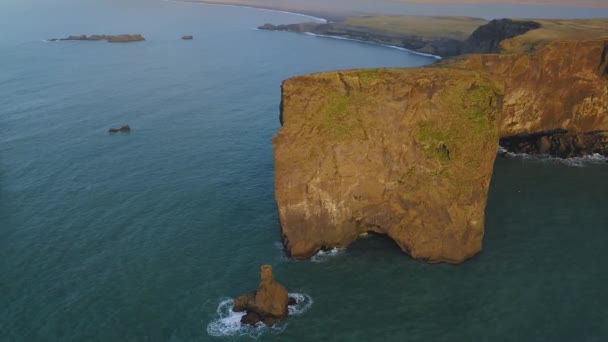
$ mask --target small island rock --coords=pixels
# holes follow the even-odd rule
[[[130,126],[128,125],[124,125],[119,128],[111,128],[107,131],[110,133],[125,132],[130,132]]]
[[[65,38],[53,38],[48,41],[66,41],[70,40],[79,41],[96,41],[105,40],[111,43],[133,42],[142,41],[146,39],[140,34],[130,34],[108,35],[94,35],[88,36],[83,34],[81,35],[71,35]]]
[[[246,324],[254,325],[261,321],[268,326],[281,322],[287,317],[288,311],[288,294],[286,288],[275,281],[272,272],[272,267],[269,265],[262,265],[260,273],[260,282],[257,291],[238,296],[234,300],[233,312],[241,312],[245,311],[247,313],[241,319],[241,323]]]

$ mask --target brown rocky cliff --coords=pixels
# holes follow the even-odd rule
[[[559,130],[575,132],[588,132],[608,129],[608,40],[591,40],[589,41],[563,41],[547,43],[539,47],[532,54],[513,54],[471,55],[440,62],[445,66],[477,70],[486,74],[504,88],[504,108],[498,118],[499,130],[501,137]]]
[[[434,66],[418,69],[390,69],[332,72],[294,78],[284,82],[280,132],[273,138],[275,157],[275,193],[285,248],[291,257],[306,258],[324,248],[347,246],[362,233],[372,231],[388,235],[406,252],[416,258],[431,261],[461,262],[481,250],[486,199],[499,137],[505,138],[517,135],[532,135],[533,139],[515,145],[544,153],[552,151],[564,156],[608,150],[607,135],[593,132],[608,130],[608,40],[552,42],[539,46],[535,52],[527,54],[472,55],[444,61]]]
[[[480,251],[483,236],[485,203],[498,142],[495,119],[500,107],[501,93],[492,83],[472,71],[430,69],[368,70],[325,73],[291,79],[283,83],[282,127],[273,140],[275,153],[275,190],[285,247],[291,257],[308,258],[323,248],[349,245],[362,233],[372,231],[388,235],[405,251],[414,257],[434,262],[460,262]]]

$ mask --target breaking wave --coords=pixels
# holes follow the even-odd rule
[[[506,149],[499,145],[498,154],[504,156],[511,158],[516,158],[521,160],[525,160],[541,162],[562,164],[574,167],[583,167],[587,165],[600,164],[604,164],[608,162],[608,157],[599,154],[595,154],[581,157],[565,158],[559,158],[544,154],[545,155],[532,155],[524,153],[518,153],[510,152]]]
[[[289,293],[288,295],[296,300],[297,304],[293,306],[288,306],[288,314],[291,316],[297,316],[302,314],[309,310],[314,302],[312,298],[308,295],[303,293]]]
[[[313,262],[318,263],[322,263],[327,261],[332,257],[342,254],[346,249],[347,248],[339,248],[335,247],[327,250],[321,250],[310,259]]]
[[[207,326],[206,331],[208,335],[216,337],[237,336],[249,336],[256,339],[265,333],[270,333],[277,334],[282,332],[287,326],[286,321],[269,327],[260,322],[253,326],[241,324],[240,319],[246,314],[243,312],[234,312],[232,309],[234,305],[234,301],[231,297],[220,301],[216,312],[216,316]],[[297,304],[288,308],[288,316],[297,316],[302,314],[309,310],[314,301],[309,295],[302,293],[289,293],[289,296],[295,299]]]

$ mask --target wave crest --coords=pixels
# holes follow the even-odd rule
[[[498,154],[500,155],[504,155],[510,158],[517,158],[522,160],[555,163],[576,167],[583,167],[587,165],[598,164],[604,164],[608,162],[608,157],[598,154],[589,155],[581,157],[563,158],[554,157],[550,155],[545,154],[541,155],[532,155],[524,153],[518,153],[510,152],[506,149],[499,145]]]
[[[322,263],[327,261],[332,257],[342,254],[345,250],[345,248],[339,248],[335,247],[327,250],[321,250],[311,257],[310,261],[317,263]]]

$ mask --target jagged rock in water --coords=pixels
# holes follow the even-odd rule
[[[260,282],[258,288],[255,292],[244,294],[235,298],[234,303],[233,311],[238,312],[247,311],[246,315],[242,317],[241,322],[246,324],[254,325],[260,321],[269,326],[284,320],[287,317],[289,300],[287,290],[273,279],[272,268],[270,265],[262,265],[260,272]]]

